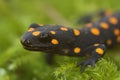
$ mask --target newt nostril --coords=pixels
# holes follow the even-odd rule
[[[30,40],[24,39],[22,39],[21,42],[24,46],[30,46],[31,44]]]
[[[25,40],[25,44],[28,45],[30,45],[30,43],[31,45],[30,40]]]

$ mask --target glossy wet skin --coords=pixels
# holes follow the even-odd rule
[[[84,28],[80,29],[74,29],[70,28],[60,25],[52,25],[34,24],[30,25],[27,32],[24,34],[23,35],[21,39],[21,42],[24,48],[30,50],[35,51],[39,51],[55,53],[60,54],[71,55],[76,56],[74,55],[79,55],[86,54],[83,52],[87,50],[85,49],[95,44],[105,44],[106,46],[110,46],[116,44],[114,43],[119,42],[119,37],[120,29],[118,25],[119,21],[117,17],[118,15],[115,14],[110,17],[106,17],[102,19],[97,22],[93,23],[90,24],[92,25],[86,25]],[[66,53],[67,51],[67,54]]]
[[[52,62],[52,57],[54,54],[58,54],[62,55],[79,57],[87,55],[90,55],[90,58],[85,60],[82,62],[78,62],[77,66],[82,65],[82,69],[81,70],[82,72],[87,65],[91,65],[94,66],[97,61],[104,55],[107,48],[106,47],[115,45],[116,44],[120,43],[120,15],[118,14],[114,14],[109,16],[108,16],[101,19],[99,21],[87,24],[81,29],[79,29],[71,28],[59,25],[52,25],[34,24],[30,25],[27,32],[21,37],[21,42],[24,48],[28,50],[37,51],[41,51],[47,53],[47,62],[50,63]]]
[[[28,32],[25,33],[21,38],[21,42],[24,48],[29,50],[36,51],[40,51],[49,50],[47,49],[51,50],[53,48],[51,43],[52,37],[50,33],[49,34],[49,29],[47,27],[43,27],[39,28],[41,27],[36,24],[33,24],[29,27]],[[33,26],[35,27],[32,27]]]
[[[66,32],[68,28],[66,27],[62,27],[58,25],[42,25],[42,26],[37,24],[33,24],[28,28],[28,32],[27,32],[24,34],[23,35],[21,38],[21,42],[24,48],[29,50],[36,51],[42,51],[44,52],[49,51],[53,51],[59,47],[60,49],[61,45],[57,45],[61,42],[60,41],[62,42],[62,37],[63,35],[63,37],[65,36],[64,33],[65,32]],[[69,40],[70,39],[66,37],[66,38],[63,39],[64,40],[66,40],[61,44],[66,45],[66,42],[64,42]],[[61,39],[59,39],[59,41],[58,40],[58,38],[61,38]],[[63,29],[64,32],[62,32]],[[60,28],[62,29],[61,31]],[[60,34],[57,34],[58,33]]]
[[[38,51],[42,51],[43,50],[44,52],[44,48],[46,50],[51,47],[51,45],[48,40],[48,43],[47,40],[44,44],[44,40],[48,38],[47,37],[43,39],[42,37],[41,40],[42,42],[43,40],[42,44],[39,40],[39,38],[33,38],[36,36],[30,36],[32,37],[28,36],[32,34],[30,33],[25,33],[25,36],[22,36],[21,40],[21,44],[22,43],[24,48],[29,50]],[[33,42],[34,40],[34,44]],[[26,40],[26,38],[27,38],[27,39]]]

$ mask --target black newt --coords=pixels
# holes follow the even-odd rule
[[[99,20],[95,22],[90,22],[92,23],[87,24],[82,28],[80,29],[76,28],[72,28],[61,25],[51,25],[37,24],[35,23],[30,25],[27,32],[21,37],[21,42],[24,48],[28,50],[34,51],[38,51],[45,52],[47,56],[46,55],[48,63],[51,63],[53,58],[54,54],[58,54],[68,56],[80,57],[88,55],[90,55],[91,56],[87,59],[81,62],[78,62],[77,66],[81,65],[82,66],[81,71],[82,72],[88,64],[89,65],[94,66],[97,61],[105,54],[107,48],[116,44],[120,43],[120,15],[119,13],[115,13],[108,16],[103,17]]]

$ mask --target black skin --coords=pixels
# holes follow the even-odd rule
[[[80,24],[86,24],[97,20],[95,19],[97,18],[98,21],[98,19],[103,18],[107,16],[109,16],[105,14],[108,13],[110,14],[108,15],[113,14],[108,10],[102,10],[100,11],[89,14],[87,14],[82,17],[79,18],[81,19],[78,19],[77,23]]]
[[[82,67],[80,71],[83,72],[86,66],[90,65],[94,67],[96,62],[104,55],[107,48],[107,47],[112,46],[115,44],[117,44],[116,39],[120,35],[116,36],[114,35],[113,30],[116,28],[120,30],[120,15],[117,13],[110,16],[104,17],[94,23],[95,22],[93,22],[91,27],[84,26],[82,29],[77,29],[80,33],[80,34],[76,36],[74,32],[73,32],[74,30],[75,29],[71,28],[59,25],[47,25],[31,24],[29,28],[28,27],[28,31],[30,28],[34,28],[34,30],[26,32],[21,38],[21,43],[25,49],[33,51],[40,51],[46,53],[46,62],[47,60],[48,64],[52,64],[53,60],[54,53],[55,54],[64,55],[66,56],[81,57],[88,55],[90,55],[90,56],[87,60],[81,61],[77,63],[77,66],[81,65]],[[108,24],[109,26],[109,28],[107,30],[103,29],[100,25],[101,22],[104,22]],[[94,35],[90,30],[94,28],[96,28],[100,31],[99,35]],[[109,18],[113,17],[117,19],[118,21],[118,23],[114,24],[110,23]],[[38,36],[33,35],[34,31],[35,33],[36,31],[40,31],[40,34],[36,35]],[[107,44],[106,41],[110,39],[112,42],[111,44]],[[62,27],[67,28],[67,32],[66,30],[61,30]],[[80,51],[78,50],[75,51],[76,46],[77,47],[80,48]],[[54,31],[56,32],[55,34],[51,34],[50,31]],[[59,42],[57,43],[56,41],[52,43],[52,40],[55,39]],[[96,51],[98,50],[96,49],[102,49],[100,50]],[[95,45],[96,44],[98,45]]]

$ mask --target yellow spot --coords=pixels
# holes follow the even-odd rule
[[[64,31],[68,31],[68,28],[63,27],[59,28]]]
[[[51,34],[55,35],[57,33],[54,31],[50,31]]]
[[[120,33],[119,29],[114,29],[114,33],[117,37]]]
[[[84,25],[87,27],[92,27],[92,23],[88,23]]]
[[[111,45],[112,43],[112,39],[111,41],[110,39],[106,41],[107,45]]]
[[[91,33],[97,36],[101,34],[100,33],[99,29],[95,28],[91,28]]]
[[[54,39],[52,39],[51,43],[55,45],[59,44],[58,40]]]
[[[98,46],[100,45],[96,43],[95,45],[94,43],[94,46]]]
[[[38,24],[40,27],[45,25],[43,24]]]
[[[29,27],[28,32],[34,31],[36,29],[32,28],[30,28]]]
[[[107,23],[103,22],[101,22],[100,25],[102,28],[107,29],[109,28],[109,25]]]
[[[101,55],[104,53],[104,50],[100,48],[98,48],[97,47],[96,52]]]
[[[120,43],[120,36],[117,37],[117,42]]]
[[[118,23],[118,22],[117,18],[113,17],[112,16],[109,20],[111,24],[115,24],[114,25]]]
[[[32,33],[34,36],[38,36],[40,33],[40,31],[35,31]]]
[[[79,36],[80,35],[80,31],[76,29],[73,30],[75,36]]]
[[[77,48],[74,48],[74,52],[76,53],[80,53],[81,49],[79,47],[75,47]]]

